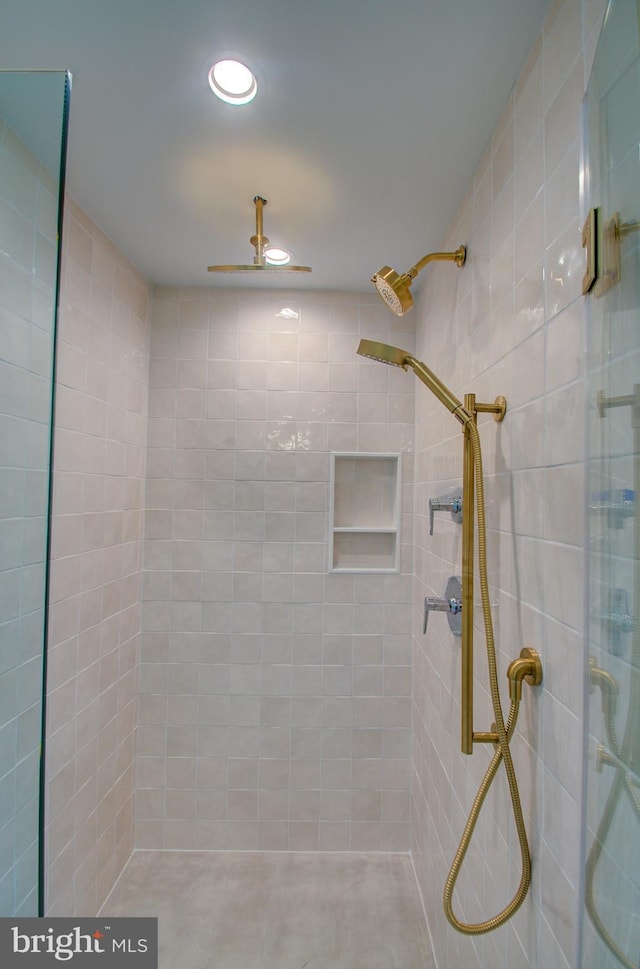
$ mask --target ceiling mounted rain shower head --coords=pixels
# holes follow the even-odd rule
[[[250,243],[255,249],[255,255],[252,264],[240,264],[216,265],[207,267],[209,272],[233,273],[244,273],[256,271],[266,271],[272,273],[301,272],[312,272],[311,267],[293,265],[274,265],[269,263],[265,254],[270,241],[263,233],[263,207],[267,204],[267,200],[259,196],[255,196],[253,200],[256,208],[256,233],[249,239]]]
[[[401,316],[413,307],[413,299],[410,291],[410,287],[415,277],[426,264],[432,261],[453,261],[460,269],[466,262],[466,247],[462,245],[454,252],[437,252],[428,254],[424,257],[406,273],[400,275],[388,266],[384,266],[370,278],[378,293],[389,309],[397,316]]]

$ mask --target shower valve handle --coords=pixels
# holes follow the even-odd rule
[[[462,610],[461,583],[459,577],[453,576],[448,579],[445,597],[441,598],[433,597],[425,597],[424,602],[423,634],[426,633],[428,621],[429,612],[434,611],[444,612],[448,614],[448,620],[451,631],[457,636],[461,636],[461,614]]]
[[[433,535],[434,515],[435,511],[449,511],[453,520],[459,524],[462,520],[462,495],[458,494],[453,496],[446,496],[429,499],[430,535]]]

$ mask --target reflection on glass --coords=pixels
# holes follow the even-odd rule
[[[0,698],[0,915],[34,916],[41,910],[41,788],[46,616],[46,598],[53,376],[62,174],[69,82],[65,72],[0,72]]]
[[[590,678],[585,845],[585,918],[582,936],[582,969],[637,969],[640,965],[640,686],[640,406],[640,241],[637,229],[640,216],[640,52],[638,44],[638,8],[636,0],[613,0],[607,13],[587,93],[588,154],[591,202],[598,209],[600,254],[599,279],[589,302],[589,632]]]

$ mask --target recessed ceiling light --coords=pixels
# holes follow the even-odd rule
[[[283,266],[288,264],[291,260],[291,254],[282,248],[271,246],[264,250],[264,255],[267,263],[276,266]]]
[[[241,105],[249,103],[255,96],[257,92],[257,82],[252,72],[243,64],[236,60],[225,59],[214,64],[209,71],[209,83],[212,90],[220,99],[231,104]]]

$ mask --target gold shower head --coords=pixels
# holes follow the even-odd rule
[[[413,307],[413,299],[410,291],[410,287],[414,279],[423,267],[428,263],[435,260],[446,261],[453,261],[460,269],[466,262],[466,247],[462,245],[454,252],[437,252],[428,254],[406,273],[400,275],[388,266],[384,266],[370,278],[378,293],[389,309],[397,316],[401,316]]]
[[[389,364],[407,370],[407,358],[411,358],[407,351],[390,345],[365,339],[361,339],[356,353],[360,355],[379,362]]]
[[[362,339],[357,349],[358,354],[373,360],[405,369],[409,366],[416,375],[431,391],[440,401],[462,424],[466,424],[472,419],[461,403],[424,362],[418,360],[406,350],[375,341]]]
[[[216,265],[207,267],[209,272],[235,273],[243,273],[256,271],[281,272],[312,272],[311,267],[286,265],[282,266],[272,265],[266,261],[265,250],[269,243],[269,239],[263,233],[263,207],[267,204],[267,200],[259,196],[255,196],[253,200],[256,208],[256,232],[249,240],[255,249],[255,255],[252,264],[240,264]]]

